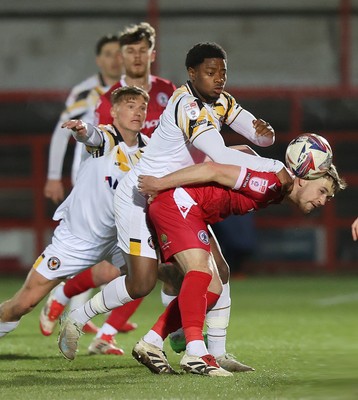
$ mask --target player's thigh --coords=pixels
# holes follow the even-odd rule
[[[203,249],[199,248],[192,248],[190,249],[184,250],[174,255],[174,260],[178,263],[182,270],[185,274],[191,271],[200,271],[212,274],[210,262],[212,261],[210,259],[211,256],[209,252]]]

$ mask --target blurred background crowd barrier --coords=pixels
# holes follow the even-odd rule
[[[276,131],[277,141],[273,148],[257,149],[261,155],[284,159],[284,149],[292,138],[303,132],[317,132],[330,140],[334,153],[334,161],[350,187],[317,213],[304,218],[290,207],[271,207],[238,224],[225,241],[232,241],[228,254],[234,271],[253,273],[324,273],[353,272],[357,271],[358,247],[351,239],[350,226],[358,213],[358,0],[270,0],[215,1],[203,0],[174,2],[145,0],[117,1],[91,1],[85,0],[53,2],[38,0],[30,5],[25,2],[0,0],[0,73],[1,77],[0,104],[0,273],[22,273],[29,268],[48,242],[55,225],[51,219],[55,207],[42,195],[47,171],[48,148],[52,132],[70,88],[95,72],[93,48],[97,38],[104,34],[121,30],[126,25],[148,20],[157,30],[157,59],[151,71],[180,85],[187,80],[184,62],[187,50],[199,41],[215,41],[224,47],[228,54],[228,78],[227,89],[242,105],[256,116],[269,121]],[[242,138],[226,129],[223,134],[227,144],[242,144]],[[72,143],[65,162],[65,176],[70,190],[70,172]]]

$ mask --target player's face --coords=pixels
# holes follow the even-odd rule
[[[220,96],[224,89],[227,79],[227,67],[226,60],[219,58],[206,58],[203,63],[194,68],[189,68],[188,73],[189,73],[189,77],[195,89],[203,101],[210,103],[215,102]]]
[[[122,59],[124,70],[126,75],[132,79],[141,78],[149,74],[150,74],[150,68],[151,64],[155,59],[155,51],[149,48],[148,42],[144,39],[139,42],[132,44],[124,45],[121,50]]]
[[[114,120],[114,123],[121,133],[127,131],[137,133],[142,129],[146,117],[147,109],[147,104],[142,96],[137,96],[135,97],[122,99],[121,101],[113,106],[111,110],[111,114]]]
[[[298,179],[299,186],[297,194],[297,204],[301,211],[307,214],[316,208],[324,206],[333,196],[333,183],[331,179],[327,179],[326,177],[322,177],[314,180],[308,180]]]
[[[108,77],[108,78],[112,79],[119,80],[122,72],[122,62],[120,54],[120,48],[119,43],[113,42],[105,44],[102,48],[101,52],[96,58],[96,62],[99,69],[104,78]]]

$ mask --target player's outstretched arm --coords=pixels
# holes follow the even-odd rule
[[[160,178],[158,178],[151,176],[140,175],[138,179],[138,190],[144,194],[154,195],[161,191],[172,188],[196,184],[203,184],[211,182],[215,182],[232,188],[234,187],[241,172],[241,167],[232,165],[221,164],[209,162],[193,165],[179,170]]]
[[[358,216],[353,223],[351,228],[352,230],[352,236],[354,241],[357,241],[358,239]]]
[[[103,139],[99,132],[95,128],[94,126],[81,120],[70,120],[63,123],[61,127],[72,130],[74,138],[78,141],[86,145],[91,147],[95,147],[99,146],[103,143]]]

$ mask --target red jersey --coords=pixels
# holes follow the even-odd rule
[[[267,207],[270,203],[278,203],[282,201],[281,194],[281,183],[274,173],[258,172],[247,169],[247,173],[243,183],[239,190],[235,190],[215,184],[195,187],[186,187],[185,191],[197,202],[201,209],[202,217],[206,224],[213,224],[221,221],[231,215],[242,215],[252,211]]]
[[[181,251],[194,248],[202,248],[210,253],[210,246],[207,225],[218,222],[233,214],[242,215],[252,211],[264,208],[273,203],[280,203],[283,198],[281,192],[281,184],[275,173],[258,172],[247,169],[246,174],[239,189],[235,190],[219,185],[213,185],[197,186],[174,189],[160,193],[149,207],[148,213],[156,231],[164,260],[168,261],[173,255]]]
[[[176,89],[175,85],[170,81],[156,76],[150,75],[151,88],[149,92],[150,100],[148,106],[145,124],[141,132],[147,136],[150,137],[159,123],[159,119],[175,89]],[[113,120],[112,116],[110,114],[110,110],[112,106],[111,101],[111,95],[112,91],[120,87],[126,86],[124,79],[122,79],[114,85],[105,93],[101,96],[96,109],[96,125],[101,124],[112,124]]]

